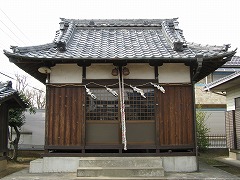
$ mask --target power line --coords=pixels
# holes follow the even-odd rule
[[[15,80],[15,79],[1,72],[0,73],[1,74],[11,79]]]
[[[12,32],[13,35],[25,45],[27,45],[13,32],[1,19],[0,22],[11,32]]]
[[[0,47],[3,51],[4,49],[4,48],[0,43]]]
[[[19,45],[20,44],[16,41],[9,35],[0,27],[0,30],[5,34],[17,44]]]
[[[27,40],[33,44],[33,42],[21,31],[18,27],[7,15],[1,8],[0,9],[2,12],[7,18],[19,31],[19,33],[20,31],[22,35],[27,39],[29,39]]]
[[[18,81],[16,79],[11,77],[12,76],[7,75],[4,73],[0,72],[0,74],[1,74],[13,80]],[[34,89],[39,91],[44,92],[44,91],[37,88],[29,85],[28,84],[26,85]]]

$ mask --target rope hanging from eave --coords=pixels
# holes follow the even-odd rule
[[[122,70],[122,67],[119,67],[118,71],[119,71],[118,75],[119,85],[120,103],[120,107],[121,117],[122,135],[122,143],[124,146],[124,150],[127,150],[127,146],[126,131],[126,125],[125,114],[125,110],[124,93],[124,82]]]

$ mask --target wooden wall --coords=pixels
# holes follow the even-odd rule
[[[194,146],[194,132],[193,109],[193,95],[192,90],[193,92],[192,86],[186,85],[187,86],[180,85],[176,86],[176,85],[172,86],[164,86],[165,90],[165,94],[161,93],[162,92],[157,92],[156,99],[157,104],[156,109],[156,116],[157,132],[159,132],[157,139],[157,143],[161,146]]]
[[[0,116],[1,114],[0,119],[0,156],[2,155],[6,155],[6,153],[8,150],[7,143],[8,145],[8,106],[7,108],[6,103],[2,103],[0,107]]]
[[[47,108],[46,115],[47,113],[46,130],[46,146],[45,149],[55,149],[53,148],[46,148],[51,146],[57,149],[65,147],[75,147],[74,150],[81,146],[85,146],[85,132],[86,127],[84,118],[85,116],[85,108],[84,104],[85,98],[85,88],[78,86],[65,86],[63,87],[47,86]],[[166,93],[164,94],[159,91],[155,91],[156,105],[155,109],[156,119],[156,138],[155,142],[150,143],[153,145],[155,144],[157,149],[172,147],[176,147],[178,149],[183,149],[186,147],[191,149],[195,148],[193,105],[193,90],[191,85],[170,85],[164,86]],[[98,148],[102,148],[101,147],[98,143]],[[149,147],[146,144],[146,149]]]
[[[82,145],[83,140],[82,133],[83,135],[81,126],[83,126],[84,109],[82,101],[84,101],[85,97],[85,89],[82,87],[61,87],[47,86],[47,105],[46,110],[47,108],[46,135],[46,145],[49,146],[53,145],[56,146],[77,146]]]

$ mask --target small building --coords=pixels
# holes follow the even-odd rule
[[[9,109],[14,108],[22,108],[26,107],[26,105],[20,97],[17,91],[12,88],[12,82],[10,81],[6,83],[0,83],[0,171],[4,169],[5,169],[6,162],[6,158],[8,151],[8,139],[9,135],[8,128],[8,115]]]
[[[107,156],[159,156],[165,158],[164,167],[166,171],[197,171],[197,157],[195,117],[194,84],[208,75],[231,59],[235,52],[228,50],[229,46],[204,46],[186,41],[176,19],[136,20],[85,20],[67,19],[61,18],[60,27],[52,43],[37,46],[23,47],[12,47],[13,52],[4,52],[11,62],[40,81],[46,84],[46,94],[47,98],[46,111],[45,156],[95,156],[103,153]]]
[[[206,85],[205,90],[213,92],[224,95],[226,96],[227,104],[227,109],[225,119],[226,132],[227,140],[227,145],[230,151],[230,155],[235,156],[235,160],[236,159],[240,160],[239,149],[240,151],[240,85],[240,71],[236,71],[236,72]]]

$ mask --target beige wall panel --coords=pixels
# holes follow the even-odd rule
[[[118,76],[114,76],[110,73],[112,73],[112,69],[113,69],[116,67],[112,64],[92,64],[92,65],[86,68],[86,79],[118,79]]]
[[[235,110],[235,98],[240,97],[240,87],[238,86],[236,86],[230,89],[227,89],[227,93],[226,97],[227,101],[227,111],[234,110]]]
[[[130,73],[129,75],[123,77],[126,79],[155,79],[154,74],[154,67],[150,66],[147,62],[146,64],[127,64],[126,68],[127,67],[129,69]]]
[[[76,64],[56,64],[56,66],[52,67],[51,70],[50,79],[50,83],[82,83],[82,67],[80,67]]]
[[[158,73],[159,83],[190,83],[190,68],[182,63],[167,63],[160,66],[158,68]]]

